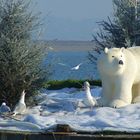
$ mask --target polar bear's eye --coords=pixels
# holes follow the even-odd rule
[[[111,57],[114,58],[114,56]]]

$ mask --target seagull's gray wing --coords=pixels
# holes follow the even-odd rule
[[[1,114],[2,113],[10,112],[11,111],[10,107],[9,107],[5,105],[1,105],[0,110]]]
[[[80,66],[84,63],[81,63],[76,66]]]
[[[95,105],[98,105],[97,101],[92,95],[92,99],[95,103]]]

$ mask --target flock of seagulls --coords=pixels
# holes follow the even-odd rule
[[[26,111],[25,96],[26,93],[24,89],[23,92],[22,91],[21,96],[19,101],[16,105],[13,111],[11,111],[10,107],[6,105],[6,104],[4,101],[0,107],[0,114],[8,114],[14,116],[16,116],[18,114],[22,114]]]
[[[85,81],[84,84],[84,88],[86,95],[87,100],[91,108],[91,109],[96,106],[98,106],[98,104],[96,100],[91,94],[90,85],[88,81]],[[82,64],[83,66],[83,63],[79,63],[79,64],[73,67],[70,67],[69,65],[62,63],[58,63],[59,65],[68,67],[72,70],[78,70],[79,69]]]
[[[4,101],[0,107],[0,113],[3,114],[7,113],[11,113],[12,117],[13,116],[16,116],[18,114],[24,114],[24,113],[26,110],[25,97],[26,93],[24,89],[23,92],[22,91],[20,99],[19,101],[16,105],[13,111],[11,112],[11,111],[10,107],[7,106],[5,102]],[[86,97],[91,108],[92,110],[93,108],[94,107],[98,105],[96,100],[91,94],[90,85],[88,81],[85,81],[84,84],[84,88],[86,95]]]

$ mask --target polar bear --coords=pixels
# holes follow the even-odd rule
[[[130,104],[140,102],[140,47],[132,47],[127,49],[123,48],[110,48],[112,49],[105,48],[103,53],[102,53],[98,59],[97,63],[97,67],[102,81],[102,89],[103,87],[101,99],[99,101],[100,106],[108,106],[116,108],[122,107]]]

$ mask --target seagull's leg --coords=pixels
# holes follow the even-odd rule
[[[17,114],[15,111],[12,115],[12,116],[16,116]]]
[[[93,110],[93,106],[91,106],[90,109],[91,112]]]

